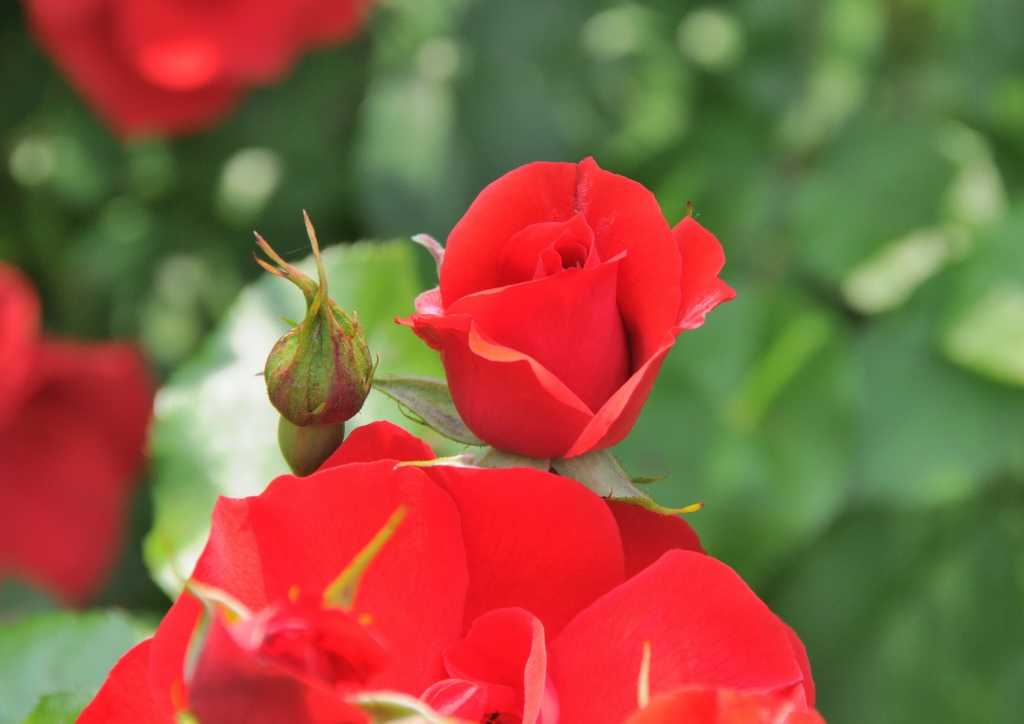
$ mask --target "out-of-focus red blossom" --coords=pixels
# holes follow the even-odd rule
[[[153,396],[153,382],[136,348],[126,344],[83,344],[40,337],[38,301],[29,283],[16,269],[0,263],[0,512],[0,576],[12,574],[29,580],[70,603],[81,603],[97,590],[117,557],[126,510],[142,463]]]
[[[531,469],[485,469],[399,465],[398,461],[434,458],[424,443],[386,422],[355,429],[337,453],[310,477],[278,477],[259,497],[218,501],[210,536],[192,580],[225,592],[253,611],[275,607],[293,591],[320,592],[342,571],[397,507],[405,507],[405,519],[364,573],[350,613],[358,621],[368,621],[388,655],[374,667],[352,667],[353,648],[323,644],[324,652],[312,653],[321,637],[298,636],[302,654],[286,661],[332,661],[317,671],[363,670],[362,688],[419,695],[443,714],[470,721],[537,724],[620,724],[636,710],[645,642],[650,646],[648,687],[652,697],[688,686],[706,686],[772,694],[798,706],[813,705],[813,684],[801,643],[729,567],[700,552],[693,532],[684,521],[606,501],[570,479]],[[194,700],[202,665],[187,680],[182,661],[200,608],[188,594],[177,602],[154,635],[123,656],[80,722],[172,722],[176,710]],[[323,691],[310,681],[355,682],[346,675],[310,676],[308,665],[290,666],[274,661],[274,675],[295,675],[305,696],[289,694],[290,716],[266,718],[261,707],[216,722],[314,721],[308,698]],[[236,646],[231,655],[249,668],[256,646]],[[241,677],[240,689],[251,692],[250,678]]]
[[[743,693],[725,689],[703,688],[689,688],[658,696],[645,707],[630,717],[625,724],[825,724],[820,715],[812,709],[799,705],[790,699],[758,693]]]
[[[670,229],[654,196],[639,183],[606,171],[590,158],[578,163],[531,163],[504,175],[482,191],[447,238],[438,287],[418,296],[415,315],[403,321],[441,354],[454,402],[466,425],[483,440],[500,449],[537,458],[571,457],[614,445],[629,433],[679,332],[699,327],[710,310],[735,294],[717,275],[726,261],[719,241],[689,216]]]
[[[93,108],[120,134],[183,133],[206,127],[229,111],[247,87],[274,82],[284,75],[302,51],[308,48],[351,38],[362,25],[373,0],[99,0],[26,0],[32,27],[39,40]]]

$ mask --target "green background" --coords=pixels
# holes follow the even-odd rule
[[[1024,5],[1018,0],[754,0],[713,4],[660,0],[624,3],[589,0],[393,0],[381,3],[364,35],[353,44],[307,56],[283,85],[252,91],[238,112],[210,131],[183,139],[119,142],[95,119],[31,40],[16,2],[0,9],[0,257],[27,270],[42,292],[48,330],[82,338],[137,337],[164,381],[149,476],[139,492],[122,561],[95,606],[125,608],[130,614],[54,614],[45,598],[11,581],[3,584],[0,629],[0,721],[56,721],[83,702],[115,658],[168,604],[149,571],[169,590],[168,556],[187,556],[217,492],[255,492],[281,464],[274,453],[244,456],[251,468],[238,469],[199,444],[194,410],[203,404],[220,448],[274,449],[265,425],[246,425],[254,397],[241,388],[211,403],[207,383],[214,372],[259,370],[267,343],[285,330],[277,313],[300,307],[300,296],[270,278],[238,293],[258,277],[249,230],[257,228],[291,259],[306,255],[298,209],[308,208],[324,240],[393,239],[424,231],[442,239],[482,185],[522,162],[596,157],[604,167],[640,180],[657,194],[670,221],[679,219],[688,200],[727,248],[726,277],[740,297],[711,315],[705,328],[682,336],[620,457],[635,474],[672,473],[651,492],[668,505],[704,500],[706,508],[690,517],[710,551],[730,563],[800,632],[812,656],[821,711],[831,723],[1011,722],[1024,710],[1024,45]],[[432,354],[387,321],[433,280],[428,256],[410,245],[368,243],[331,252],[332,291],[379,327],[377,347],[392,371],[438,372]],[[372,397],[367,413],[401,419],[386,402]],[[245,348],[231,330],[259,328]]]

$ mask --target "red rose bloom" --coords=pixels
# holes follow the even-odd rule
[[[0,531],[0,574],[25,578],[70,602],[81,603],[94,593],[117,558],[124,516],[143,460],[147,427],[152,405],[152,381],[136,348],[121,344],[81,344],[39,338],[39,305],[29,283],[13,268],[0,264],[0,417],[0,507],[4,518]]]
[[[440,269],[440,287],[422,294],[416,301],[416,314],[404,322],[441,354],[454,403],[467,426],[483,440],[499,449],[537,458],[570,457],[612,446],[628,434],[678,333],[701,325],[707,312],[735,294],[717,275],[725,262],[720,243],[690,216],[670,229],[653,195],[637,182],[603,170],[590,158],[580,163],[532,163],[508,173],[483,190],[449,235]]]
[[[32,26],[41,43],[97,112],[120,134],[181,133],[205,127],[229,111],[244,88],[278,80],[290,67],[299,53],[311,46],[346,39],[359,30],[371,0],[49,0],[26,0]]]
[[[725,689],[699,688],[687,688],[674,693],[661,695],[628,719],[625,724],[825,724],[818,713],[789,699],[765,694],[735,692]]]
[[[650,649],[647,684],[652,697],[688,686],[725,687],[740,691],[770,693],[798,706],[813,705],[813,685],[801,643],[730,568],[697,550],[695,536],[682,520],[606,501],[570,479],[534,470],[399,466],[399,460],[432,458],[429,447],[386,422],[355,429],[340,450],[309,478],[279,477],[259,497],[218,501],[209,540],[192,579],[225,592],[253,611],[272,610],[296,591],[319,595],[396,509],[403,506],[406,517],[363,574],[350,615],[369,624],[386,653],[367,667],[358,635],[328,639],[309,635],[315,615],[296,627],[301,656],[271,657],[261,643],[223,648],[221,671],[251,671],[254,660],[273,663],[273,675],[294,678],[276,705],[288,700],[289,714],[273,721],[320,722],[310,701],[332,686],[340,702],[354,690],[392,690],[422,697],[440,713],[471,721],[537,724],[619,724],[637,709],[638,679],[646,646]],[[123,656],[80,722],[171,722],[175,712],[195,702],[197,687],[205,686],[202,664],[186,677],[182,662],[200,607],[186,594],[172,609],[154,635]],[[260,722],[270,705],[216,722]],[[217,685],[230,692],[234,678],[220,677]],[[243,691],[252,676],[239,674]]]

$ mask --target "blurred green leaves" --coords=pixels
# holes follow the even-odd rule
[[[144,626],[123,613],[114,611],[96,611],[88,613],[44,613],[23,618],[15,622],[0,622],[0,723],[15,724],[31,714],[27,721],[32,723],[69,722],[100,686],[109,670],[123,653],[149,633]]]
[[[240,497],[259,493],[274,477],[289,472],[276,445],[278,416],[269,401],[261,372],[274,341],[290,327],[284,320],[302,318],[303,296],[283,280],[268,275],[246,287],[196,356],[176,371],[158,395],[152,441],[154,491],[154,527],[145,540],[145,558],[156,580],[172,597],[178,593],[205,541],[216,496]],[[376,243],[364,242],[325,249],[323,256],[333,297],[342,308],[357,313],[372,355],[380,357],[380,374],[440,373],[437,355],[392,320],[411,312],[413,297],[421,290],[416,261],[422,252],[409,240]],[[409,424],[393,402],[375,390],[347,429],[381,418]],[[310,259],[298,266],[311,273]]]

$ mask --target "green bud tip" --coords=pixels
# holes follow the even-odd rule
[[[276,342],[267,359],[264,374],[270,400],[283,417],[297,427],[336,425],[349,419],[360,410],[370,389],[375,366],[357,318],[347,313],[328,296],[327,276],[315,231],[308,215],[302,212],[316,264],[318,278],[316,282],[287,262],[257,232],[256,243],[269,261],[257,257],[256,261],[267,272],[290,281],[303,292],[307,308],[304,319]]]

